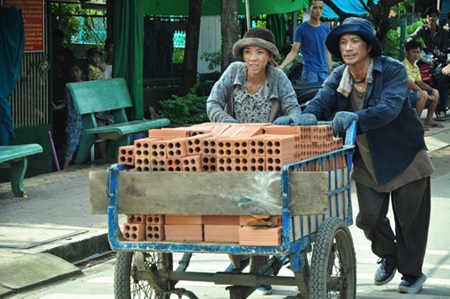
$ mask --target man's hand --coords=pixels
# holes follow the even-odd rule
[[[346,111],[340,111],[338,112],[337,112],[332,122],[333,129],[335,133],[341,132],[345,132],[349,127],[353,121],[357,121],[359,116],[355,113]]]
[[[236,123],[237,125],[238,121],[237,120],[230,116],[228,117],[226,117],[220,122],[225,123]]]

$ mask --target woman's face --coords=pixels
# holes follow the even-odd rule
[[[250,46],[243,47],[243,57],[247,67],[249,73],[258,74],[265,71],[265,69],[273,54],[266,49],[262,47],[258,46]]]

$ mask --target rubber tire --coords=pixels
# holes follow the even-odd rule
[[[320,225],[313,248],[309,286],[309,297],[315,299],[332,298],[351,299],[356,298],[356,260],[354,246],[350,232],[346,224],[339,218],[332,217],[327,219]],[[331,285],[335,289],[329,289]],[[331,281],[331,277],[336,278]],[[333,250],[334,254],[330,254]]]
[[[134,252],[118,252],[116,255],[116,260],[114,276],[114,294],[116,299],[132,299],[137,298],[160,299],[170,299],[170,294],[161,295],[156,293],[151,285],[146,281],[136,281],[132,276],[132,270],[136,267],[133,263]],[[151,266],[155,266],[162,271],[169,269],[171,270],[173,266],[172,258],[171,254],[165,253],[146,253],[146,259]]]

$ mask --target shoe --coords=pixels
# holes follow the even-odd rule
[[[402,276],[402,280],[398,288],[398,292],[401,293],[415,294],[419,293],[422,289],[423,284],[427,278],[424,274],[420,274],[422,275],[418,277],[407,275]]]
[[[374,276],[374,284],[377,285],[384,285],[388,283],[392,280],[395,275],[397,269],[396,264],[391,264],[386,262],[386,259],[379,259],[377,263],[380,264],[380,265]]]
[[[446,121],[446,113],[444,112],[437,113],[436,111],[436,120],[439,121]]]
[[[261,285],[261,286],[256,289],[258,290],[256,290],[258,294],[263,295],[268,295],[272,294],[272,289],[271,285]]]

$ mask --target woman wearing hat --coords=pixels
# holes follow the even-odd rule
[[[359,213],[356,219],[356,225],[364,231],[365,235],[371,242],[372,251],[381,259],[373,281],[377,285],[386,284],[392,280],[397,269],[403,276],[397,291],[404,293],[416,293],[420,291],[426,278],[422,271],[428,233],[430,214],[430,176],[434,169],[426,151],[424,139],[424,129],[413,108],[410,107],[408,97],[409,90],[407,74],[405,68],[399,61],[383,56],[381,46],[374,34],[370,22],[364,19],[352,17],[346,19],[342,24],[331,31],[326,40],[326,45],[331,54],[344,61],[345,64],[337,68],[324,83],[323,87],[309,104],[296,124],[309,125],[321,120],[333,119],[333,127],[336,132],[345,131],[354,120],[358,126],[352,178],[355,182],[359,206]],[[387,214],[389,205],[391,199],[395,220],[395,232],[391,227]]]
[[[295,121],[301,112],[295,92],[289,80],[282,70],[277,68],[274,59],[279,59],[279,53],[277,48],[273,43],[274,38],[271,30],[257,27],[247,31],[242,39],[236,42],[233,48],[233,56],[245,61],[232,62],[219,79],[214,85],[207,101],[207,111],[209,119],[213,122],[246,123],[263,123],[272,122],[279,125],[290,125]]]

